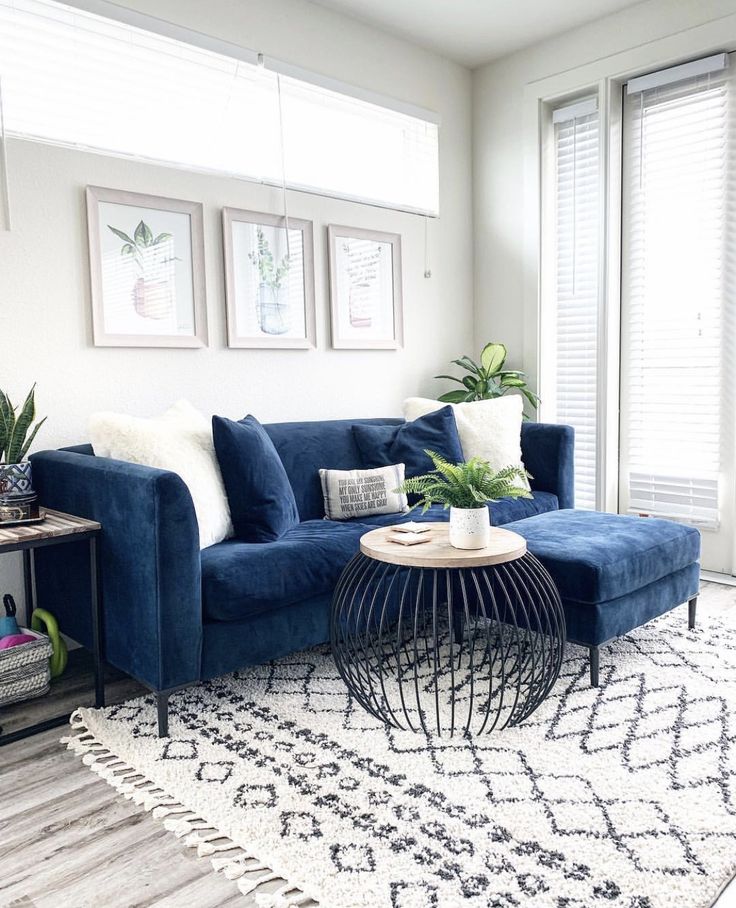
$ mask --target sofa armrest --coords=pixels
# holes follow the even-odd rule
[[[99,521],[102,526],[99,550],[103,615],[104,655],[107,661],[158,691],[200,679],[202,637],[201,568],[197,522],[189,490],[176,473],[71,451],[46,451],[32,456],[33,480],[41,505]],[[38,604],[58,615],[63,631],[88,646],[91,640],[90,619],[89,564],[86,543],[69,543],[36,551]]]
[[[560,509],[574,507],[574,430],[572,426],[526,422],[522,424],[521,440],[522,459],[526,469],[533,477],[530,483],[532,490],[545,491],[557,494]]]

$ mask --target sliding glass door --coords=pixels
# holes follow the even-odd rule
[[[736,301],[736,220],[734,211],[736,180],[732,76],[713,58],[713,70],[683,78],[689,71],[683,66],[630,81],[624,91],[623,122],[620,471],[619,500],[621,512],[664,517],[692,523],[703,530],[703,567],[732,573],[734,541],[734,418],[733,318]]]

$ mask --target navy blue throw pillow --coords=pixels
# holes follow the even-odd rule
[[[275,541],[300,522],[295,497],[286,472],[272,441],[256,418],[250,415],[238,422],[214,415],[212,421],[214,445],[228,499],[236,537],[246,542],[262,543]]]
[[[407,478],[424,474],[434,469],[432,462],[425,453],[426,448],[436,452],[452,463],[462,462],[464,458],[452,407],[448,405],[438,410],[398,426],[353,425],[353,434],[365,468],[371,468],[400,463],[405,463],[405,474]]]

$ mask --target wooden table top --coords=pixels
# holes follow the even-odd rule
[[[86,533],[98,532],[101,528],[101,524],[95,521],[44,508],[46,518],[42,522],[4,528],[0,524],[0,553],[4,546],[14,546],[21,543],[26,544],[48,539]]]
[[[390,527],[381,527],[371,531],[360,538],[360,549],[363,554],[376,560],[409,567],[444,568],[465,568],[497,565],[520,558],[527,552],[526,540],[516,533],[500,528],[492,527],[489,545],[482,549],[466,550],[453,547],[449,542],[449,525],[446,521],[422,524],[429,527],[430,541],[414,545],[404,545],[390,541],[390,537],[396,535]]]

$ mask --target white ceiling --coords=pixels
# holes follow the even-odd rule
[[[344,13],[439,53],[464,65],[473,67],[539,41],[632,5],[639,0],[310,0],[320,5]]]

